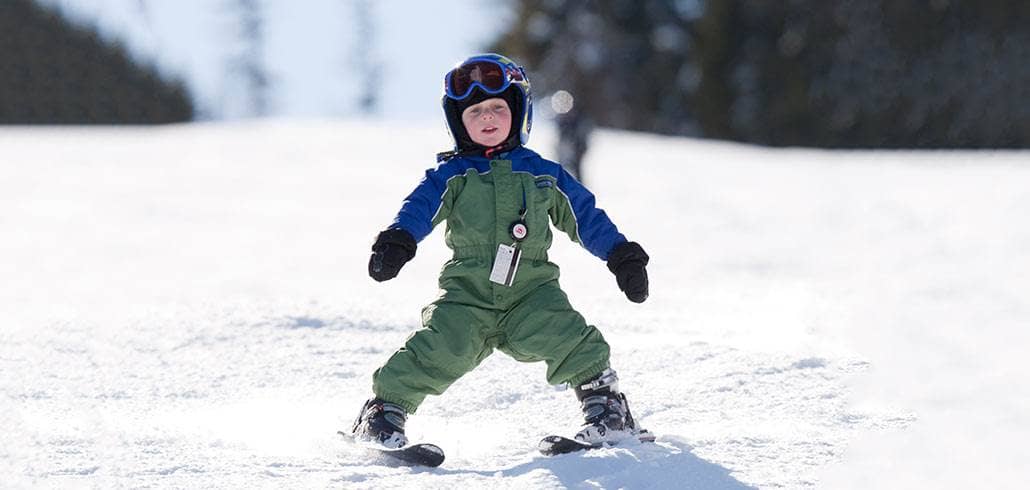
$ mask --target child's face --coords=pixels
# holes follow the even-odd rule
[[[462,121],[472,141],[480,145],[487,147],[497,146],[507,139],[512,125],[512,114],[506,101],[501,98],[491,98],[468,107],[462,112]]]

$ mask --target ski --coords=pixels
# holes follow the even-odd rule
[[[573,452],[593,449],[601,446],[596,446],[558,435],[550,435],[543,438],[538,445],[538,449],[543,455],[548,456],[571,453]]]
[[[539,452],[546,456],[551,456],[601,448],[610,447],[608,444],[590,444],[566,437],[558,435],[550,435],[543,438],[538,445]],[[642,431],[636,438],[641,442],[655,442],[655,436],[647,431]]]
[[[346,439],[375,454],[382,457],[384,461],[401,466],[415,466],[436,467],[443,463],[445,456],[443,450],[434,444],[424,443],[411,444],[399,448],[393,449],[366,444],[355,441],[350,435],[338,430],[338,433]]]

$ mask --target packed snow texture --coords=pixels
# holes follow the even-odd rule
[[[625,300],[604,264],[560,234],[552,251],[571,301],[613,344],[613,361],[638,421],[659,436],[656,442],[546,458],[534,448],[544,434],[574,432],[581,418],[573,392],[546,385],[543,364],[520,364],[498,352],[440,397],[431,397],[408,422],[410,438],[442,445],[448,458],[438,469],[396,468],[377,463],[334,433],[349,426],[370,389],[371,373],[419,326],[420,308],[436,295],[436,274],[448,255],[439,229],[420,244],[418,255],[393,282],[375,283],[367,275],[368,247],[448,141],[442,129],[385,123],[273,122],[233,125],[196,125],[156,129],[0,128],[0,424],[0,465],[5,487],[320,488],[1017,488],[1030,479],[1020,460],[1030,425],[1030,384],[1024,359],[1030,340],[1030,154],[1015,152],[839,152],[765,149],[712,142],[600,131],[586,160],[586,182],[622,231],[650,252],[651,299],[640,306]],[[551,148],[554,136],[544,128],[534,135],[534,148]]]

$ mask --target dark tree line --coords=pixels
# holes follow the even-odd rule
[[[632,0],[516,0],[516,21],[493,47],[528,64],[538,96],[567,89],[574,97],[579,123],[559,123],[565,144],[583,140],[582,128],[594,125],[667,134],[701,136],[779,146],[789,145],[856,148],[1030,148],[1030,28],[1030,3],[1022,0]]]
[[[166,80],[154,69],[134,62],[123,46],[105,41],[93,30],[69,23],[58,13],[38,5],[32,0],[2,0],[0,4],[0,124],[139,124],[179,122],[194,119],[194,107],[182,81]]]
[[[878,0],[856,1],[796,0],[785,2],[735,0],[706,11],[699,52],[704,75],[697,101],[714,100],[701,121],[705,134],[771,145],[805,145],[829,147],[946,148],[1013,148],[1030,146],[1030,105],[1019,103],[1030,95],[1030,29],[1030,3],[1008,0],[926,0],[904,1]],[[710,52],[707,48],[710,43],[724,43]]]

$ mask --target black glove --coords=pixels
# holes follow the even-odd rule
[[[641,303],[648,298],[648,279],[646,268],[649,258],[640,245],[634,242],[624,242],[613,249],[609,256],[607,263],[609,269],[615,274],[618,286],[626,295],[629,300],[636,303]]]
[[[387,229],[379,234],[372,248],[373,253],[370,258],[368,268],[370,277],[380,282],[395,278],[403,265],[414,257],[418,245],[410,233],[402,229]]]

